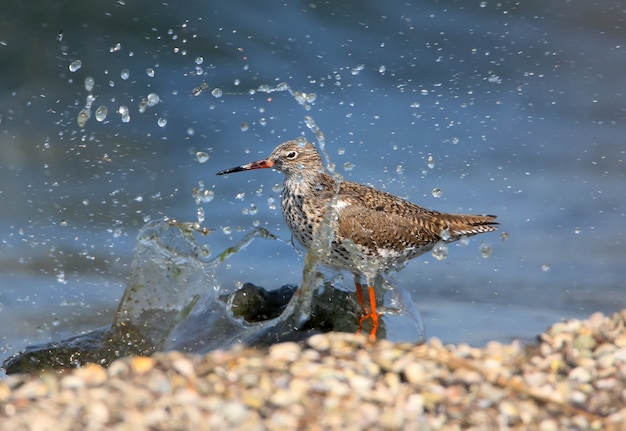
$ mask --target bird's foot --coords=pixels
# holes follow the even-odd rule
[[[364,304],[361,288],[360,284],[357,284],[357,298],[359,299],[365,313],[360,317],[358,324],[357,334],[361,334],[363,322],[368,319],[371,319],[371,327],[369,335],[369,341],[376,341],[377,337],[377,331],[379,324],[379,315],[376,308],[376,301],[374,287],[370,286],[368,287],[369,299],[371,310],[367,307]]]

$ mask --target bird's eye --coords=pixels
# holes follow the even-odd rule
[[[286,156],[286,158],[292,160],[296,158],[297,154],[297,152],[293,151],[289,152]]]

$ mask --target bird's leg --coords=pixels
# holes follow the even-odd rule
[[[368,309],[365,303],[362,286],[360,282],[360,280],[356,275],[354,280],[355,284],[357,301],[361,306],[366,314],[367,312],[368,314]]]
[[[370,307],[366,306],[363,294],[363,289],[358,276],[355,276],[355,283],[357,300],[363,309],[363,314],[360,318],[358,324],[357,334],[361,333],[362,329],[362,323],[370,317],[372,322],[369,337],[371,341],[375,341],[379,322],[376,306],[376,302],[374,286],[369,286],[369,280],[368,283],[368,291]]]

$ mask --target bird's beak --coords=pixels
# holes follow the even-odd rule
[[[217,173],[217,175],[222,175],[237,172],[250,170],[259,169],[271,168],[274,164],[273,160],[268,159],[264,159],[239,166],[223,170]]]

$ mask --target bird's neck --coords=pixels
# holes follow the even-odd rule
[[[322,170],[320,171],[308,172],[304,174],[302,173],[294,173],[285,177],[284,186],[285,188],[298,195],[308,195],[315,194],[326,191],[334,191],[335,187],[335,180],[328,174]]]

